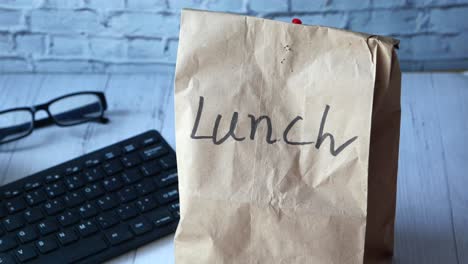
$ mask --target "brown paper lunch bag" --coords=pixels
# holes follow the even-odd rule
[[[385,263],[392,260],[400,118],[400,92],[401,74],[395,50],[398,41],[388,38],[318,26],[299,25],[239,15],[191,10],[182,10],[175,84],[176,141],[178,158],[181,216],[175,239],[175,263]]]

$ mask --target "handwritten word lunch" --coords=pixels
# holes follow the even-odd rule
[[[310,145],[315,143],[315,148],[319,149],[326,140],[328,138],[330,142],[330,153],[334,156],[336,156],[357,139],[357,136],[352,137],[339,146],[335,148],[335,139],[332,134],[324,131],[328,113],[330,109],[330,105],[326,105],[321,120],[318,134],[315,141],[297,141],[289,137],[289,133],[297,125],[298,121],[304,120],[300,115],[291,120],[284,130],[282,135],[282,139],[286,144],[293,145]],[[197,140],[210,139],[214,145],[220,145],[230,138],[230,137],[236,141],[244,141],[247,137],[241,137],[235,133],[239,116],[239,112],[233,112],[231,119],[229,130],[224,136],[219,137],[218,132],[223,115],[218,114],[215,120],[212,135],[197,135],[198,128],[202,117],[204,102],[204,97],[200,95],[198,109],[190,138]],[[259,125],[263,122],[267,126],[266,141],[269,144],[274,144],[281,140],[273,137],[272,133],[273,133],[272,121],[270,117],[266,115],[262,115],[258,117],[248,113],[248,118],[250,118],[250,140],[255,140],[255,139]]]

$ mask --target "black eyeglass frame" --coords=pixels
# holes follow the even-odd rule
[[[21,139],[30,135],[31,135],[34,129],[48,126],[54,124],[58,126],[63,127],[73,126],[85,123],[94,121],[98,121],[102,123],[107,123],[108,119],[104,117],[104,113],[107,109],[108,105],[105,96],[104,92],[92,91],[82,91],[68,94],[55,98],[45,103],[28,107],[18,107],[0,111],[0,115],[5,114],[10,112],[21,111],[28,111],[31,115],[32,125],[27,133],[19,137],[4,141],[0,143],[0,145]],[[80,121],[75,123],[68,124],[64,124],[57,121],[51,113],[49,109],[50,105],[56,102],[69,97],[77,96],[78,95],[93,95],[97,96],[102,106],[102,110],[99,116],[85,120]],[[36,120],[35,113],[41,110],[47,112],[48,117],[42,119]]]

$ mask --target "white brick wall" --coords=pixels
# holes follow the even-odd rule
[[[405,70],[468,69],[468,0],[361,0],[357,1],[345,0],[0,0],[0,72],[149,72],[164,69],[164,65],[174,65],[176,57],[180,9],[184,7],[239,13],[286,21],[290,21],[292,17],[299,17],[307,24],[318,24],[377,34],[381,34],[393,36],[401,40],[400,59]]]

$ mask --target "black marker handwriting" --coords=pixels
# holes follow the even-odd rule
[[[326,105],[322,116],[316,141],[296,141],[290,138],[289,135],[290,131],[295,128],[298,122],[303,120],[302,116],[297,116],[288,124],[283,133],[283,140],[286,144],[293,145],[309,145],[315,143],[315,148],[319,149],[326,140],[328,138],[330,142],[330,151],[331,155],[336,156],[342,152],[347,147],[353,143],[358,137],[354,136],[341,145],[335,148],[335,138],[330,132],[324,132],[328,114],[331,108],[329,105]],[[214,123],[212,135],[197,135],[198,130],[201,118],[202,118],[204,103],[204,97],[200,95],[198,109],[191,134],[191,138],[196,140],[207,139],[211,139],[214,145],[220,145],[230,138],[240,142],[245,140],[247,138],[236,135],[235,129],[236,130],[239,117],[239,112],[233,112],[231,119],[229,130],[225,135],[219,138],[219,127],[223,117],[221,114],[218,114]],[[247,114],[251,121],[250,140],[255,140],[256,135],[258,128],[261,123],[265,124],[267,131],[265,139],[268,144],[275,144],[280,140],[273,137],[273,126],[270,116],[262,115],[257,118],[257,117],[251,114]]]

